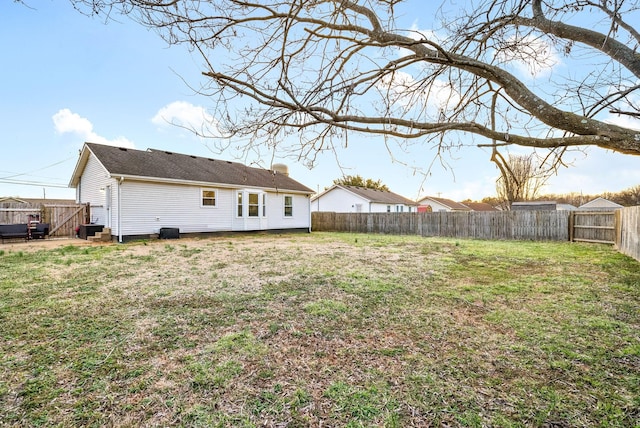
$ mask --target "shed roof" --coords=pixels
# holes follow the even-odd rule
[[[599,197],[595,199],[584,204],[579,207],[580,210],[597,209],[612,209],[623,208],[623,206],[607,199]]]
[[[90,151],[111,175],[153,181],[169,181],[191,183],[201,183],[249,187],[257,187],[310,193],[314,193],[311,189],[284,174],[265,169],[250,167],[240,163],[182,154],[166,151],[151,149],[145,151],[90,143],[85,143],[71,180],[70,186],[75,187],[78,183]]]

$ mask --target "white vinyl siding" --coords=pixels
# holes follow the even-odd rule
[[[369,201],[352,193],[340,188],[336,188],[331,191],[324,194],[313,202],[313,210],[316,211],[341,212],[357,212],[357,205],[361,205],[361,212],[369,212]]]
[[[267,193],[267,214],[269,229],[306,228],[310,228],[310,201],[309,196],[297,194],[290,195],[292,198],[292,211],[293,215],[290,217],[284,216],[284,198],[282,193]]]
[[[207,206],[202,206],[201,187],[166,184],[139,182],[125,180],[121,185],[121,211],[122,235],[154,234],[159,232],[160,228],[167,227],[179,228],[181,233],[187,233],[231,230],[231,216],[224,213],[231,213],[233,205],[233,192],[229,190],[218,189],[216,197],[216,211]]]
[[[109,177],[108,173],[94,157],[90,156],[85,167],[84,173],[81,177],[77,190],[77,203],[90,204],[90,220],[92,223],[105,225],[109,223],[106,218],[107,211],[105,206],[107,199],[106,191],[111,185],[112,193],[112,202],[111,211],[113,215],[113,208],[116,202],[113,198],[113,190],[115,181]]]

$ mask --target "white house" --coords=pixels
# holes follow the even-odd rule
[[[103,225],[120,241],[138,238],[147,238],[159,233],[161,228],[179,229],[179,233],[198,233],[232,231],[286,230],[310,230],[310,197],[314,191],[289,177],[287,172],[248,167],[239,163],[150,149],[145,151],[88,143],[84,144],[69,185],[76,189],[76,203],[90,203],[92,223]]]
[[[623,208],[623,206],[607,199],[599,197],[578,207],[579,210],[585,210],[590,211],[588,210],[599,211],[609,211],[618,209]]]
[[[418,210],[421,212],[445,212],[458,211],[472,211],[472,209],[467,206],[457,202],[447,199],[443,198],[433,197],[428,196],[423,198],[418,201]]]
[[[402,196],[392,192],[362,187],[336,184],[311,199],[311,211],[346,212],[381,213],[388,212],[416,212],[416,203]]]

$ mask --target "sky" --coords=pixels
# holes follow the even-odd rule
[[[180,46],[169,46],[156,34],[126,19],[106,24],[99,18],[87,17],[74,10],[68,0],[29,1],[27,6],[8,1],[0,2],[0,43],[2,55],[0,81],[0,197],[75,199],[75,190],[67,187],[84,141],[143,149],[152,148],[225,160],[253,162],[269,167],[270,159],[239,159],[235,150],[218,151],[207,141],[172,123],[196,123],[207,117],[208,99],[193,92],[189,85],[201,81],[202,61]],[[315,190],[322,191],[343,175],[356,175],[381,181],[394,192],[411,199],[427,196],[437,196],[458,201],[494,196],[498,171],[490,161],[490,150],[472,147],[448,152],[439,160],[433,147],[416,144],[406,154],[395,150],[392,157],[382,140],[374,136],[352,135],[347,146],[335,154],[322,153],[311,170],[295,159],[276,157],[273,161],[288,164],[291,177]],[[620,191],[640,184],[640,157],[619,154],[596,148],[591,148],[565,159],[572,164],[550,179],[542,193],[571,193],[595,194]],[[423,29],[426,22],[420,22],[420,13],[416,12],[413,25]],[[415,172],[411,166],[430,171],[426,176]]]

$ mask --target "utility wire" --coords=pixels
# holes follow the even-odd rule
[[[32,186],[44,187],[61,188],[69,188],[67,185],[59,184],[44,183],[31,181],[14,180],[0,179],[0,183],[21,185]]]
[[[54,163],[34,170],[23,173],[18,173],[11,175],[3,177],[0,177],[0,180],[10,179],[13,178],[26,175],[29,175],[35,172],[41,171],[48,168],[61,164],[75,158],[75,156],[73,156],[68,158]]]

